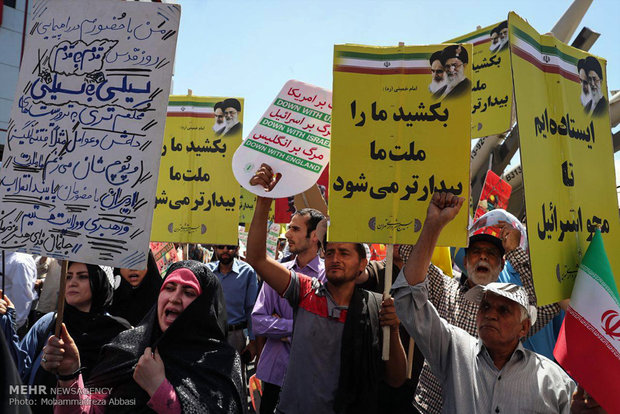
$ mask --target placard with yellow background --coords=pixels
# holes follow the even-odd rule
[[[542,305],[570,297],[578,267],[597,226],[600,226],[607,254],[617,281],[620,277],[620,256],[618,204],[615,188],[613,151],[607,97],[606,61],[563,43],[551,36],[541,35],[514,12],[509,14],[509,25],[512,66],[519,131],[531,261],[538,301]]]
[[[232,173],[231,160],[232,156],[242,140],[242,130],[243,98],[234,98],[241,108],[239,112],[234,107],[218,109],[217,115],[222,124],[216,124],[218,119],[214,110],[215,103],[224,102],[226,98],[188,96],[170,96],[162,152],[151,237],[151,241],[162,241],[192,243],[237,244],[238,234],[240,188],[237,184]],[[227,121],[223,117],[225,111],[236,112],[239,122],[238,126],[230,129],[231,133],[221,132]]]
[[[472,77],[472,138],[477,138],[501,134],[510,129],[512,109],[512,82],[507,21],[503,21],[450,40],[447,43],[473,43]]]
[[[463,63],[472,52],[472,45],[454,45],[379,47],[349,45],[335,45],[334,61],[332,142],[330,164],[329,241],[389,243],[415,243],[419,234],[433,193],[441,190],[450,191],[469,200],[469,167],[471,108],[471,66]],[[453,82],[450,89],[431,92],[432,80],[429,58],[436,52],[444,51],[453,57],[445,62],[450,65]],[[455,219],[442,231],[439,245],[465,246],[467,242],[467,209],[463,208]]]

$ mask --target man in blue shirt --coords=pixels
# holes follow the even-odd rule
[[[250,265],[236,258],[239,246],[223,245],[217,245],[215,249],[218,260],[207,265],[218,278],[222,286],[225,299],[228,322],[228,341],[240,354],[244,365],[253,360],[256,354],[255,338],[251,328],[251,315],[258,293],[258,285],[256,272]]]

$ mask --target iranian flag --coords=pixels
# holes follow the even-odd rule
[[[620,298],[604,248],[601,232],[597,229],[579,268],[574,286],[570,304],[554,350],[554,356],[563,368],[609,413],[620,413]]]

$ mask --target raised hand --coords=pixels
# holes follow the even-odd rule
[[[510,252],[519,246],[521,239],[521,233],[518,229],[513,227],[510,223],[504,221],[500,221],[497,223],[501,226],[500,239],[502,240],[502,244],[506,253]]]
[[[456,217],[462,206],[465,199],[448,192],[435,192],[428,207],[427,212],[426,222],[438,225],[442,228]]]
[[[274,175],[273,169],[267,164],[263,163],[250,180],[250,183],[252,186],[257,185],[262,185],[266,192],[271,191],[283,176],[279,173]]]

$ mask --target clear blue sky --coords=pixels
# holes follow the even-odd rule
[[[186,94],[189,88],[198,96],[237,96],[245,98],[244,133],[249,132],[285,82],[290,79],[296,79],[332,90],[333,44],[352,43],[382,46],[397,45],[400,40],[407,45],[435,44],[472,31],[479,25],[483,27],[506,19],[508,12],[513,10],[526,19],[541,33],[548,32],[572,2],[567,0],[457,1],[385,0],[381,1],[351,0],[247,0],[220,1],[204,0],[178,0],[182,7],[181,24],[177,47],[173,94]],[[602,34],[590,52],[607,59],[608,86],[610,90],[620,90],[620,0],[594,0],[577,31],[585,25]]]

